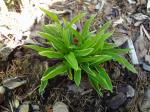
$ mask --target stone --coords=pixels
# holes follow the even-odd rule
[[[2,81],[4,87],[6,87],[11,90],[23,85],[27,83],[27,80],[24,79],[24,77],[19,76],[21,77],[16,77],[8,78]]]
[[[53,106],[53,112],[69,112],[68,107],[67,105],[62,102],[56,102]]]
[[[29,106],[29,104],[22,104],[19,108],[19,112],[29,112],[30,111]]]
[[[126,86],[122,86],[118,87],[118,92],[123,92],[126,96],[127,98],[131,98],[135,96],[135,89],[130,85],[124,85]]]
[[[2,86],[0,86],[0,104],[4,102],[5,97],[4,93],[5,95],[5,88]]]
[[[145,55],[145,62],[149,64],[150,64],[150,55]]]
[[[150,86],[148,87],[146,87],[144,91],[144,96],[142,102],[140,106],[140,110],[143,112],[148,112],[148,111],[150,108]]]
[[[110,99],[110,100],[107,101],[108,107],[110,107],[112,109],[117,109],[122,106],[125,102],[127,98],[125,94],[124,93],[120,93],[118,94]]]

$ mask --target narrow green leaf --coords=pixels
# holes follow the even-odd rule
[[[80,49],[84,49],[95,46],[97,41],[97,38],[96,37],[92,37],[87,39],[82,43],[84,44],[81,44]]]
[[[68,72],[68,78],[71,80],[73,80],[73,76],[72,71],[71,69],[68,70],[69,74]]]
[[[118,47],[113,43],[110,43],[104,42],[104,46],[103,49],[110,49]]]
[[[101,79],[102,76],[107,82],[108,86],[108,88],[106,88],[112,92],[113,87],[111,81],[110,77],[109,77],[104,68],[100,67],[98,66],[100,65],[96,66],[95,65],[97,72],[99,73],[98,77],[99,75]]]
[[[51,51],[52,49],[53,48],[48,48],[42,47],[38,45],[24,45],[24,46],[32,49],[39,52],[44,51]]]
[[[61,39],[60,38],[56,38],[50,34],[42,32],[38,32],[38,34],[42,37],[46,39],[50,42],[51,42],[51,43],[56,50],[59,50],[65,52],[66,50],[65,46]]]
[[[90,76],[96,77],[96,74],[90,69],[89,65],[90,64],[86,62],[86,63],[81,64],[81,68],[88,74],[92,75]]]
[[[99,64],[111,59],[112,59],[112,56],[106,55],[96,55],[94,56],[81,58],[78,58],[78,61],[81,62],[90,62],[90,64],[94,64],[99,63]]]
[[[85,13],[80,13],[74,17],[73,18],[70,22],[70,26],[72,26],[72,24],[76,23],[78,20],[85,16]]]
[[[90,54],[94,49],[92,48],[87,48],[89,49],[76,50],[74,52],[76,56],[86,56]]]
[[[82,36],[83,34],[85,38],[89,32],[90,26],[92,22],[96,15],[95,14],[91,16],[90,19],[89,19],[86,21],[82,30]]]
[[[103,95],[101,91],[101,89],[98,82],[93,79],[94,78],[89,76],[91,75],[88,75],[88,77],[89,81],[92,86],[100,96],[104,96]]]
[[[53,78],[58,75],[64,73],[68,70],[68,68],[65,64],[61,63],[62,64],[57,65],[49,72],[44,76],[43,76],[41,80],[43,81]]]
[[[78,63],[75,56],[73,52],[70,52],[69,54],[65,56],[65,58],[72,68],[77,71],[78,69]]]
[[[71,38],[70,34],[69,29],[63,28],[63,40],[65,44],[67,47],[68,49],[70,45],[70,39],[71,41],[70,36]]]
[[[59,22],[58,16],[54,13],[49,11],[49,10],[42,8],[40,8],[45,14],[56,22]]]
[[[137,74],[138,73],[134,67],[134,66],[129,63],[124,57],[119,56],[115,56],[115,60],[124,65],[128,70],[132,71],[132,72]]]
[[[113,59],[123,65],[129,70],[132,72],[137,74],[138,73],[132,64],[129,63],[124,57],[120,56],[116,53],[108,52],[107,53],[103,52],[104,53],[108,55],[112,56]]]
[[[74,70],[74,80],[77,86],[81,85],[80,84],[81,78],[81,69],[77,70],[78,71]]]
[[[70,26],[72,33],[76,36],[74,37],[78,38],[79,42],[79,44],[81,44],[83,40],[84,37],[76,30],[71,27]]]
[[[102,54],[105,53],[109,52],[110,54],[110,52],[118,54],[125,54],[129,52],[131,50],[129,49],[122,49],[116,48],[112,48],[110,49],[106,49],[102,50],[101,54],[102,52]]]
[[[49,58],[63,58],[63,54],[59,52],[51,51],[43,51],[38,53],[41,54],[39,55],[45,56]]]
[[[60,25],[55,25],[51,24],[49,25],[44,25],[42,31],[45,33],[52,34],[50,35],[54,36],[58,38],[61,38],[61,34],[60,33],[62,29],[58,26]]]
[[[97,38],[99,38],[95,46],[94,45],[95,50],[93,51],[94,53],[98,51],[101,51],[102,50],[106,39],[108,39],[111,35],[112,37],[113,32],[109,33],[111,32],[107,33],[106,33],[99,37],[98,35]]]
[[[46,81],[41,81],[41,83],[39,89],[39,93],[43,93],[48,83],[48,80],[44,80]],[[53,68],[54,70],[54,67],[49,67],[43,74],[43,76],[47,75]]]
[[[39,93],[43,93],[48,83],[48,80],[44,81],[41,81],[41,83],[39,89]]]
[[[103,34],[107,31],[111,24],[111,21],[108,21],[101,27],[99,32],[101,32]]]

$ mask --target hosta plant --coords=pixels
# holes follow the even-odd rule
[[[44,26],[42,32],[38,32],[38,33],[42,38],[46,39],[48,43],[51,47],[50,48],[46,48],[41,46],[35,45],[27,45],[28,47],[33,49],[37,51],[41,56],[45,56],[49,58],[55,59],[59,59],[62,61],[60,61],[56,64],[55,65],[50,67],[45,71],[41,80],[41,84],[39,90],[41,92],[43,92],[48,83],[48,80],[53,78],[59,75],[66,74],[67,74],[69,79],[73,80],[76,84],[78,87],[80,84],[81,79],[83,73],[88,75],[87,76],[89,81],[92,86],[98,93],[102,95],[101,90],[105,89],[111,91],[112,91],[112,85],[111,80],[102,65],[103,63],[111,60],[116,61],[125,66],[126,68],[134,73],[138,73],[135,69],[125,58],[120,55],[126,53],[130,50],[128,49],[121,49],[116,47],[113,43],[108,43],[106,40],[114,33],[112,32],[106,32],[110,25],[110,22],[106,22],[97,32],[97,33],[94,32],[89,30],[92,22],[95,16],[96,15],[92,15],[85,23],[81,31],[78,31],[72,27],[75,23],[85,15],[84,13],[78,15],[72,18],[72,20],[68,21],[64,19],[60,21],[57,15],[49,11],[42,8],[40,9],[49,17],[53,20],[53,24],[49,24]]]

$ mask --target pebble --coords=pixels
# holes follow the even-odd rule
[[[53,107],[53,112],[69,112],[68,107],[67,105],[62,102],[56,102]]]
[[[146,55],[145,58],[145,62],[149,64],[150,64],[150,55]]]
[[[118,87],[118,91],[120,92],[124,92],[122,93],[126,94],[127,99],[128,98],[131,98],[135,96],[135,89],[130,85],[124,85],[126,86],[122,86]]]
[[[24,104],[20,106],[19,111],[20,112],[29,112],[30,111],[29,108],[29,104]]]
[[[108,103],[108,107],[110,107],[112,109],[117,109],[124,104],[127,98],[125,94],[123,93],[119,93],[119,94],[113,97],[109,100],[107,101]]]
[[[11,90],[23,85],[27,83],[27,81],[23,79],[24,77],[19,76],[21,77],[16,77],[8,78],[2,81],[4,87],[6,87]]]
[[[0,86],[0,104],[3,103],[3,102],[5,98],[4,99],[5,94],[4,96],[5,92],[5,88],[2,86]]]
[[[141,104],[140,108],[142,112],[150,112],[148,111],[150,108],[150,86],[146,88],[145,87],[144,93],[144,97]]]
[[[128,3],[131,4],[136,4],[136,1],[134,0],[128,0]]]

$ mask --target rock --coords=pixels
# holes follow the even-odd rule
[[[128,3],[131,4],[136,4],[136,1],[134,0],[128,0]]]
[[[147,5],[147,13],[150,13],[150,0],[148,0]]]
[[[2,86],[0,86],[0,104],[3,103],[3,102],[5,98],[5,94],[4,96],[5,92],[5,88]]]
[[[126,85],[124,86],[118,87],[118,91],[121,92],[122,92],[127,95],[125,96],[128,98],[134,97],[135,93],[135,89],[130,85]]]
[[[134,14],[130,17],[133,17],[135,20],[140,21],[145,20],[149,18],[148,16],[143,14],[144,13],[137,13],[135,14]]]
[[[150,86],[146,88],[145,88],[144,92],[144,96],[142,102],[140,106],[140,110],[143,112],[148,112],[148,111],[150,108]]]
[[[150,66],[150,55],[146,55],[145,58],[145,62],[149,64]]]
[[[32,109],[35,111],[39,111],[40,109],[39,105],[32,105]]]
[[[128,38],[127,44],[128,42],[128,48],[132,50],[129,51],[131,59],[131,60],[133,64],[139,64],[138,58],[136,53],[135,48],[133,44],[133,40],[132,42],[131,38]]]
[[[8,78],[2,81],[4,87],[7,87],[9,89],[14,89],[27,83],[27,80],[23,79],[26,77],[23,77],[19,76],[21,77],[16,77]]]
[[[62,102],[56,102],[53,107],[53,112],[69,112],[68,107],[67,105]]]
[[[29,112],[30,111],[30,107],[28,103],[26,103],[22,104],[19,108],[19,112]]]
[[[149,71],[150,71],[150,65],[144,62],[141,63],[144,70]]]
[[[83,93],[84,91],[84,89],[80,87],[78,87],[74,84],[70,85],[68,85],[68,89],[69,91],[73,91],[75,93]]]
[[[110,107],[112,109],[117,109],[125,103],[126,99],[127,99],[125,94],[123,93],[119,93],[119,94],[113,97],[109,100],[107,101],[108,103],[108,107]]]
[[[112,38],[112,39],[117,46],[121,46],[122,45],[128,40],[128,36],[116,37],[117,36],[113,37]]]

